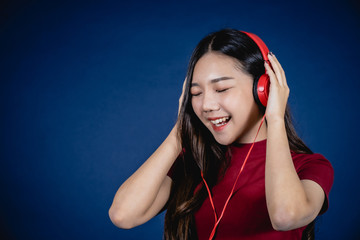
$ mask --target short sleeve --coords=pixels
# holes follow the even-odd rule
[[[334,172],[333,168],[331,164],[323,155],[319,154],[293,154],[293,159],[296,170],[300,179],[303,180],[308,179],[306,180],[311,180],[315,182],[321,186],[324,191],[326,198],[323,206],[320,212],[321,215],[328,209],[329,199],[329,194],[333,184],[334,178]]]

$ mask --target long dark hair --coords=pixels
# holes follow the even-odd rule
[[[217,143],[213,136],[197,117],[192,107],[190,89],[194,68],[199,59],[208,52],[213,51],[235,58],[239,61],[239,65],[243,70],[252,75],[255,82],[265,71],[262,55],[256,43],[245,34],[237,30],[229,29],[225,29],[208,35],[200,41],[194,50],[189,62],[187,74],[187,80],[184,92],[184,97],[180,109],[178,123],[178,132],[180,136],[182,146],[184,150],[176,163],[170,197],[165,218],[164,237],[166,240],[189,239],[196,239],[197,237],[194,218],[194,214],[200,207],[207,196],[207,190],[202,183],[199,189],[196,187],[202,182],[200,172],[201,169],[210,188],[215,185],[219,177],[223,176],[228,165],[231,154],[228,147]],[[287,106],[285,114],[285,125],[290,148],[292,151],[302,153],[313,153],[297,135],[293,126],[289,109]],[[265,113],[265,108],[258,104],[261,113]],[[303,237],[308,233],[314,232],[312,231],[304,231]],[[308,226],[312,227],[313,223]],[[221,169],[220,174],[218,169]],[[312,239],[307,237],[305,239]]]

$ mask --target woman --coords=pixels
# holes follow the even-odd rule
[[[230,29],[225,29],[206,36],[196,47],[190,60],[186,79],[179,102],[179,115],[177,123],[165,140],[149,159],[118,189],[109,212],[110,218],[117,227],[130,228],[141,224],[149,220],[163,209],[167,208],[164,233],[165,239],[302,239],[313,239],[313,220],[320,214],[327,210],[328,196],[333,180],[333,170],[330,163],[320,154],[313,154],[295,133],[287,106],[289,91],[283,69],[274,55],[270,53],[262,53],[251,34]],[[265,102],[259,96],[258,83],[265,70],[271,81],[269,95]],[[266,124],[261,123],[266,116]]]

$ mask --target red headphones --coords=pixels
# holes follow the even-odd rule
[[[266,107],[267,105],[268,98],[269,94],[269,90],[270,80],[268,74],[264,73],[266,74],[261,75],[259,78],[254,80],[254,89],[253,93],[254,93],[255,100],[263,106]],[[260,50],[262,54],[264,61],[266,61],[271,67],[268,57],[269,50],[265,43],[256,35],[252,33],[241,31],[239,31],[245,34],[249,37],[256,43]]]

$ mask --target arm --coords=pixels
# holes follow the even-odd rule
[[[124,228],[131,228],[137,226],[146,222],[156,215],[164,206],[169,198],[171,185],[172,180],[166,175],[179,154],[181,149],[179,142],[177,139],[176,126],[175,126],[167,138],[142,166],[121,185],[115,196],[109,212],[110,219],[117,227]]]
[[[159,147],[136,172],[132,175],[121,185],[116,194],[109,210],[109,215],[112,222],[119,228],[131,228],[137,226],[146,222],[156,215],[165,205],[168,200],[170,194],[172,179],[166,175],[181,151],[181,146],[177,131],[177,123],[166,139]],[[179,111],[183,97],[183,93],[182,94],[179,100]],[[183,91],[185,86],[186,78],[183,87]]]
[[[269,59],[273,67],[273,71],[266,63],[265,65],[268,75],[269,73],[271,83],[270,88],[270,94],[266,111],[267,119],[267,150],[266,155],[265,178],[266,199],[269,215],[274,229],[284,231],[298,228],[306,225],[313,221],[319,213],[324,202],[325,194],[321,187],[313,181],[309,180],[300,180],[295,169],[291,156],[289,145],[285,128],[284,115],[289,92],[284,72],[280,64],[274,56],[269,55]]]

